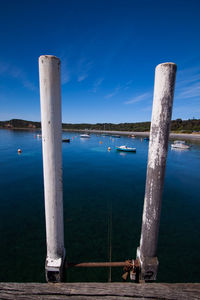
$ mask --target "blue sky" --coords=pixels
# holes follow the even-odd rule
[[[39,79],[38,70],[38,56],[45,54],[55,55],[61,59],[62,73],[62,108],[63,122],[77,123],[86,122],[92,123],[101,122],[132,122],[149,121],[151,117],[155,66],[160,63],[171,61],[176,63],[178,67],[173,113],[173,119],[200,118],[200,0],[167,0],[100,0],[30,1],[8,1],[1,1],[0,24],[0,120],[7,120],[13,118],[18,118],[40,121]]]

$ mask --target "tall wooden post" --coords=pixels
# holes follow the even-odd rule
[[[152,115],[149,148],[145,195],[143,213],[140,246],[137,250],[137,256],[139,259],[141,267],[141,279],[147,281],[151,281],[156,279],[158,266],[157,253],[157,246],[159,229],[161,206],[162,195],[168,147],[168,142],[171,118],[174,92],[177,66],[173,63],[164,63],[156,66],[155,76],[154,95]]]
[[[40,97],[41,107],[42,142],[43,154],[44,193],[45,199],[46,236],[47,244],[47,254],[45,266],[46,276],[46,280],[52,282],[57,282],[62,281],[63,267],[65,256],[64,242],[63,209],[63,199],[62,176],[62,134],[61,111],[61,91],[60,68],[60,61],[57,57],[48,55],[39,56]]]

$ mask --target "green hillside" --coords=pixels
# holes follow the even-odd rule
[[[98,130],[121,131],[131,131],[142,132],[150,130],[150,122],[139,122],[137,123],[121,123],[117,124],[109,123],[102,123],[90,124],[86,123],[74,124],[63,123],[63,129],[78,130],[90,129],[91,130]],[[200,119],[192,119],[186,120],[179,119],[171,121],[171,131],[174,132],[185,133],[200,132]],[[18,128],[35,129],[39,129],[41,125],[40,122],[36,122],[24,120],[17,119],[13,119],[8,121],[0,121],[0,127],[3,128],[17,129]]]

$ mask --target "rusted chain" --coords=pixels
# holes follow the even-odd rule
[[[134,261],[133,261],[129,259],[130,260],[126,260],[125,263],[126,263],[123,269],[124,273],[122,276],[123,280],[126,281],[128,276],[128,275],[133,268],[134,266]]]

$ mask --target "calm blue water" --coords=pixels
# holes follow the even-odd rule
[[[63,164],[65,244],[68,261],[103,261],[108,260],[108,224],[112,206],[112,261],[122,261],[129,258],[135,258],[136,248],[139,244],[143,203],[148,147],[148,143],[140,138],[132,139],[125,137],[114,139],[92,135],[90,139],[80,139],[79,133],[64,133],[63,136],[73,138],[70,144],[63,144]],[[0,130],[0,189],[1,193],[0,206],[0,235],[1,239],[0,256],[0,281],[44,281],[44,265],[46,253],[43,192],[42,155],[41,139],[34,138],[35,132],[23,131]],[[166,282],[198,282],[200,278],[200,198],[199,194],[200,174],[200,144],[195,143],[189,151],[178,151],[169,149],[162,209],[158,254],[160,264],[158,280]],[[101,269],[89,269],[79,270],[71,269],[67,274],[67,281],[107,281],[107,270]],[[115,145],[134,145],[137,149],[137,153],[120,153],[114,150]],[[112,281],[121,281],[122,269],[112,271]],[[17,154],[17,148],[22,148],[22,155]],[[106,150],[110,145],[111,151]]]

